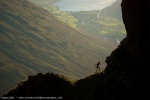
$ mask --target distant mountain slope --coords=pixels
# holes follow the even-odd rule
[[[99,10],[91,11],[85,11],[75,12],[71,12],[71,13],[74,17],[78,19],[78,22],[76,23],[77,28],[79,28],[83,30],[91,33],[96,34],[104,38],[112,41],[117,42],[121,41],[126,35],[126,33],[124,25],[122,20],[122,16],[120,4],[121,4],[121,0],[118,0],[111,5],[105,8],[100,11]]]
[[[119,19],[117,20],[122,20],[122,16],[121,7],[121,1],[123,0],[116,0],[116,2],[115,2],[111,5],[107,7],[102,10],[104,13],[105,14],[108,16],[115,18]]]
[[[0,80],[0,95],[7,91],[9,89],[16,85],[20,81],[26,79],[28,75],[31,75],[41,71],[42,73],[49,72],[54,72],[59,74],[63,74],[73,79],[85,77],[85,76],[95,72],[94,65],[98,62],[96,61],[100,60],[102,64],[101,68],[105,66],[105,59],[116,46],[116,45],[104,40],[89,33],[85,33],[74,29],[64,23],[60,21],[52,15],[47,11],[37,6],[26,0],[1,0],[0,3]]]
[[[52,4],[56,2],[60,1],[62,0],[28,0],[37,4],[43,5],[41,4],[45,5],[47,3],[48,4]]]
[[[30,1],[39,6],[40,6],[48,11],[60,20],[66,23],[72,27],[75,28],[77,28],[76,22],[79,20],[77,19],[72,15],[71,16],[70,12],[64,11],[62,11],[59,9],[60,8],[54,5],[53,4],[58,1],[60,0],[45,0],[47,1],[43,0],[45,1],[41,0],[36,1],[38,0],[28,0]]]
[[[117,0],[61,0],[61,1],[54,4],[55,5],[59,7],[62,11],[81,11],[96,10],[100,10],[104,8],[105,7],[106,7],[111,4],[115,1]]]
[[[42,7],[47,10],[60,20],[66,23],[72,27],[80,29],[91,33],[96,34],[104,38],[104,39],[111,40],[111,41],[116,43],[120,43],[120,42],[126,35],[126,33],[124,25],[122,21],[122,17],[121,8],[120,3],[121,5],[121,0],[118,0],[111,5],[101,10],[85,11],[70,12],[66,11],[59,11],[61,10],[57,7],[52,4],[54,3],[49,4],[49,3],[43,1],[35,2],[34,3]]]

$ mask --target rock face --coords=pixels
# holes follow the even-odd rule
[[[122,9],[123,20],[126,28],[127,33],[127,37],[122,41],[120,46],[114,51],[113,51],[111,56],[109,57],[107,57],[106,61],[108,65],[106,70],[107,70],[112,67],[113,64],[115,59],[114,59],[115,57],[118,61],[116,62],[120,63],[117,57],[113,55],[119,55],[121,58],[121,59],[126,57],[122,56],[122,58],[121,55],[131,55],[127,57],[127,60],[131,59],[137,66],[134,68],[139,68],[137,67],[143,68],[141,69],[147,68],[149,69],[150,53],[150,32],[149,28],[150,24],[150,11],[149,13],[150,7],[150,1],[146,1],[142,2],[142,0],[122,0],[122,5],[121,3]]]
[[[149,13],[150,7],[150,1],[144,1],[144,2],[141,0],[123,0],[122,3],[122,11],[124,23],[126,27],[127,32],[127,36],[126,41],[127,49],[131,54],[134,59],[139,63],[142,65],[146,63],[150,60],[149,55],[150,57],[150,41],[149,43],[150,35],[149,27],[150,23],[150,15],[149,17],[150,11]]]
[[[38,75],[33,76],[29,76],[27,80],[20,83],[18,85],[16,88],[10,90],[7,94],[3,95],[5,97],[9,97],[11,96],[15,98],[16,99],[18,99],[18,97],[25,97],[22,99],[32,99],[30,98],[26,98],[29,97],[35,97],[37,98],[31,98],[34,99],[41,99],[39,98],[36,97],[40,97],[47,97],[42,99],[65,99],[70,100],[71,98],[71,90],[73,89],[73,85],[68,81],[67,82],[67,78],[63,76],[58,75],[51,73],[44,74],[40,73],[36,74]],[[48,98],[49,97],[51,98]]]
[[[114,76],[111,80],[115,79],[114,84],[116,84],[117,85],[113,87],[119,88],[120,94],[121,97],[135,98],[136,97],[148,97],[148,93],[150,92],[150,65],[150,29],[149,31],[150,23],[150,1],[134,0],[122,0],[122,5],[121,3],[123,20],[126,28],[127,33],[127,37],[123,40],[118,48],[112,52],[112,53],[106,60],[107,66],[105,72],[111,74],[112,72]],[[124,97],[123,95],[124,92]],[[118,93],[119,96],[119,92]]]

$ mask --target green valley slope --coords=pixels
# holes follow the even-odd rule
[[[103,38],[116,43],[117,40],[121,41],[126,35],[126,33],[124,25],[122,20],[121,5],[120,7],[121,1],[122,0],[118,0],[111,5],[101,10],[85,11],[70,12],[66,11],[62,11],[57,7],[53,5],[54,2],[48,3],[51,1],[43,1],[29,0],[31,1],[47,10],[60,20],[66,23],[72,27],[80,29],[97,35],[103,37]],[[56,2],[58,1],[54,1]]]
[[[75,24],[77,24],[77,28],[79,28],[83,30],[91,33],[96,34],[108,40],[110,40],[116,42],[116,40],[120,40],[121,41],[124,37],[125,39],[126,33],[125,27],[122,20],[121,8],[120,5],[121,4],[121,0],[117,0],[116,2],[109,6],[101,10],[87,11],[71,12],[71,13],[74,17],[78,19],[78,22]]]
[[[45,1],[41,0],[28,0],[30,1],[39,6],[40,6],[48,11],[56,17],[63,22],[67,23],[69,25],[74,28],[77,28],[77,24],[76,24],[78,21],[78,19],[73,16],[70,12],[65,11],[61,11],[59,8],[59,7],[52,5],[56,2],[59,2],[61,0],[43,0]]]
[[[35,74],[39,72],[44,73],[48,72],[52,72],[65,75],[73,79],[82,78],[95,72],[94,66],[99,59],[103,65],[100,67],[105,67],[105,59],[116,46],[116,45],[104,40],[89,33],[82,32],[74,29],[64,23],[60,21],[52,15],[47,11],[42,8],[37,6],[26,0],[1,0],[0,3],[0,85],[0,95],[4,94],[9,89],[15,86],[19,82],[27,78],[27,76]]]

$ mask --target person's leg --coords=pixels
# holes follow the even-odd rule
[[[100,66],[99,68],[99,74],[100,72]]]
[[[95,73],[97,73],[98,68],[97,68]]]

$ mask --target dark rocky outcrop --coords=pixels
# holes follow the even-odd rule
[[[119,67],[122,67],[128,69],[127,67],[128,67],[134,70],[139,70],[140,72],[144,70],[144,71],[148,71],[150,70],[149,66],[150,66],[150,44],[150,32],[149,28],[150,24],[150,11],[149,13],[150,7],[150,1],[144,1],[144,2],[141,0],[122,0],[122,5],[121,3],[122,9],[123,20],[126,28],[127,33],[127,37],[122,41],[120,46],[114,51],[112,52],[111,56],[107,57],[106,62],[107,62],[107,66],[106,71],[111,71],[108,69],[111,69],[112,70],[115,65],[116,68],[118,64]],[[127,64],[129,65],[126,65]]]
[[[116,89],[118,90],[113,91],[111,92],[116,92],[112,94],[117,95],[119,96],[115,98],[130,99],[135,99],[136,97],[140,98],[144,98],[149,97],[148,95],[150,92],[150,51],[150,32],[149,28],[150,24],[150,11],[149,13],[150,7],[150,1],[134,0],[122,0],[122,11],[123,19],[126,29],[127,33],[127,37],[123,40],[118,48],[112,52],[112,53],[106,60],[107,66],[105,72],[111,75],[114,75],[110,81],[114,80],[113,83],[115,85],[110,85]]]
[[[123,51],[131,55],[132,59],[138,63],[138,65],[143,66],[143,64],[145,65],[149,65],[150,55],[150,41],[149,43],[150,37],[150,32],[149,28],[150,20],[150,11],[149,13],[150,7],[150,1],[144,1],[144,2],[141,0],[122,0],[122,5],[121,3],[122,9],[123,20],[126,28],[127,33],[127,37],[123,40],[119,48],[119,50],[123,52]],[[111,64],[109,63],[107,63],[109,68],[110,65],[111,67]],[[115,53],[117,51],[116,49]],[[107,58],[107,60],[106,63],[108,60]]]
[[[73,88],[74,87],[72,83],[68,81],[66,77],[58,75],[51,73],[44,74],[40,73],[36,74],[38,75],[33,76],[29,76],[27,80],[20,83],[18,85],[16,88],[10,90],[7,94],[3,95],[3,97],[15,97],[16,100],[18,96],[19,97],[24,97],[24,99],[28,97],[54,97],[50,99],[58,99],[59,96],[61,98],[59,99],[64,99],[71,100],[72,96],[70,95]]]
[[[150,1],[144,1],[144,2],[141,0],[123,0],[122,3],[122,9],[123,19],[126,29],[127,33],[127,37],[124,43],[126,45],[126,49],[131,53],[131,55],[135,61],[141,65],[145,64],[147,65],[149,64],[147,64],[150,59],[149,57],[150,55],[150,41],[149,43],[150,35],[149,25],[150,23],[150,11],[149,13],[150,7]]]

